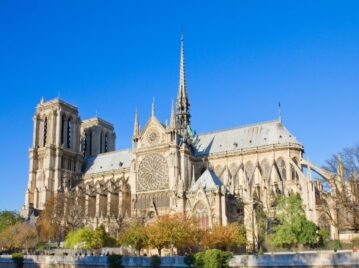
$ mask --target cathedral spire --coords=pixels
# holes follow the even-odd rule
[[[140,132],[139,122],[138,117],[138,113],[136,108],[135,117],[134,126],[133,137],[136,138],[139,136]]]
[[[178,97],[184,98],[182,97],[187,97],[187,92],[185,75],[185,71],[184,52],[184,41],[183,34],[181,35],[180,46],[180,69],[179,86]]]
[[[184,40],[183,35],[181,35],[180,56],[180,67],[179,86],[177,100],[177,112],[176,116],[177,122],[177,128],[179,132],[182,136],[186,136],[187,132],[187,129],[190,124],[190,115],[189,110],[190,104],[188,98],[186,82],[185,75],[184,49]]]

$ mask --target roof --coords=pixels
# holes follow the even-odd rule
[[[131,157],[132,153],[130,149],[125,149],[127,150],[115,151],[97,155],[97,156],[86,159],[85,164],[84,175],[94,174],[96,173],[110,171],[118,169],[130,167]]]
[[[198,135],[197,140],[194,141],[195,151],[195,155],[202,156],[216,153],[227,152],[242,149],[247,149],[270,145],[283,144],[296,144],[301,145],[293,135],[284,127],[280,121],[276,120],[242,127],[203,134]]]
[[[190,191],[198,191],[196,190],[202,189],[206,191],[209,190],[213,190],[217,189],[223,185],[223,184],[219,178],[211,171],[208,169],[207,168],[204,172],[196,182],[191,186]]]

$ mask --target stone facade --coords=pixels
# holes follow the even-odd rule
[[[108,226],[119,217],[138,217],[148,222],[161,215],[171,213],[183,213],[196,216],[202,229],[207,229],[217,224],[222,225],[232,222],[243,222],[247,228],[249,243],[256,244],[256,209],[259,205],[269,218],[274,217],[275,211],[274,201],[276,196],[301,193],[307,217],[314,222],[318,223],[316,195],[320,188],[311,178],[311,172],[304,173],[303,168],[316,171],[323,176],[333,176],[303,159],[303,147],[285,127],[280,119],[237,128],[196,135],[191,129],[190,105],[185,78],[184,51],[182,39],[180,58],[180,77],[177,101],[172,104],[169,124],[160,122],[156,116],[153,103],[152,114],[144,128],[140,128],[138,116],[136,112],[132,142],[132,148],[120,151],[115,150],[115,136],[113,125],[97,117],[83,121],[79,117],[77,108],[59,99],[46,102],[42,100],[37,107],[34,119],[33,145],[30,151],[30,167],[28,187],[22,212],[26,217],[35,209],[42,210],[47,199],[59,192],[74,191],[85,212],[85,224],[94,227],[103,224]]]

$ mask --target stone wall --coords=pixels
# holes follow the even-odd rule
[[[292,253],[284,253],[266,254],[262,256],[248,255],[235,256],[230,262],[231,267],[301,267],[359,267],[359,253],[355,252],[342,251],[342,252],[335,253],[331,251],[324,251],[320,252],[314,252]]]
[[[23,268],[85,268],[89,267],[98,268],[108,268],[107,260],[107,256],[83,256],[79,257],[69,256],[31,256],[33,255],[24,257],[24,264]],[[122,267],[126,268],[145,267],[151,267],[151,257],[138,257],[122,256]],[[178,256],[174,257],[161,257],[161,267],[165,268],[168,267],[187,267],[184,263],[184,257]],[[12,257],[8,255],[3,255],[5,256],[0,256],[0,268],[16,268],[16,265],[12,262]]]

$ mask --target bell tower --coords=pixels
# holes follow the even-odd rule
[[[48,198],[61,191],[65,188],[74,185],[81,177],[81,166],[83,157],[80,151],[80,120],[77,108],[59,99],[45,102],[43,98],[37,106],[35,114],[33,118],[34,125],[32,146],[29,151],[30,164],[28,186],[25,199],[25,205],[22,211],[23,216],[29,216],[33,208],[42,210]]]

